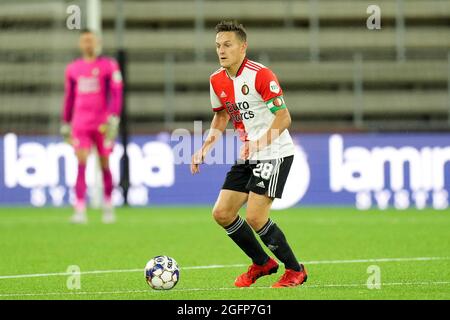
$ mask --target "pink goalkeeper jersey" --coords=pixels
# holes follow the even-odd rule
[[[64,107],[62,117],[64,122],[71,123],[73,128],[90,130],[91,129],[97,129],[99,125],[105,122],[110,114],[120,115],[122,104],[122,77],[117,63],[114,59],[102,56],[98,56],[95,61],[89,62],[81,58],[75,60],[67,66],[65,74],[65,88]]]

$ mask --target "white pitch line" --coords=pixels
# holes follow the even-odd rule
[[[385,283],[381,283],[380,286],[401,286],[422,285],[446,285],[450,284],[450,281],[432,281],[428,282],[401,282]],[[334,287],[367,287],[367,283],[363,283],[365,284],[331,284],[319,285],[315,285],[303,286],[306,288],[313,288]]]
[[[414,258],[386,258],[370,259],[348,260],[325,260],[313,261],[303,262],[306,264],[335,264],[356,263],[360,263],[383,262],[393,262],[416,261],[420,261],[443,260],[450,260],[450,257],[418,257]]]
[[[58,292],[36,293],[22,293],[0,294],[0,298],[15,297],[40,296],[66,296],[89,295],[126,294],[153,294],[162,293],[162,291],[149,289],[147,290],[130,290],[118,291],[80,292]],[[174,289],[169,291],[173,293],[178,292],[209,291],[227,291],[242,290],[240,291],[249,290],[264,290],[268,289],[275,290],[270,287],[250,287],[246,288],[228,287],[220,287],[218,288],[196,288]],[[381,287],[386,286],[411,286],[444,285],[450,285],[450,281],[432,281],[428,282],[404,282],[382,283],[380,285]],[[299,288],[301,289],[316,288],[363,287],[367,287],[367,283],[361,283],[357,284],[335,284],[309,285],[305,284]],[[286,290],[295,289],[293,288],[289,288]]]
[[[450,260],[450,257],[412,257],[410,258],[387,258],[367,259],[345,260],[329,260],[307,261],[302,261],[302,263],[306,265],[319,264],[336,264],[359,263],[388,262],[434,261],[443,260]],[[66,276],[98,274],[121,273],[143,272],[143,268],[139,269],[126,269],[104,270],[99,270],[87,271],[76,273],[60,272],[62,273],[47,273],[33,274],[11,275],[0,276],[0,280],[5,279],[33,278],[38,277]],[[216,265],[194,266],[182,267],[181,270],[213,269],[226,268],[246,267],[248,264],[232,264],[230,265]]]

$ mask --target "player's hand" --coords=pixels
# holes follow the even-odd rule
[[[245,141],[243,145],[241,146],[240,151],[240,159],[245,160],[247,160],[249,157],[249,141]]]
[[[61,134],[63,138],[65,143],[71,144],[71,133],[72,129],[70,124],[68,123],[63,123],[60,128],[60,134]]]
[[[243,145],[241,146],[240,151],[240,158],[244,160],[248,160],[253,153],[258,151],[257,148],[257,143],[254,141],[245,141]]]
[[[200,149],[192,156],[190,169],[192,174],[195,174],[200,172],[199,167],[200,164],[202,164],[205,156],[203,150]]]
[[[106,143],[112,144],[115,140],[117,137],[119,129],[120,119],[119,117],[114,115],[110,115],[108,118],[107,122],[99,127],[99,131],[105,136]]]

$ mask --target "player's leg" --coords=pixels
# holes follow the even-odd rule
[[[285,265],[286,269],[291,269],[295,271],[300,271],[301,267],[292,250],[289,245],[283,232],[269,217],[269,214],[273,199],[265,195],[260,195],[250,191],[247,207],[247,221],[260,237],[263,242],[274,254]]]
[[[71,219],[72,223],[87,223],[86,208],[86,169],[87,159],[89,155],[91,144],[91,140],[89,136],[89,132],[80,128],[73,128],[72,133],[72,142],[78,162],[77,177],[75,187],[75,212]]]
[[[258,241],[252,229],[238,214],[239,210],[245,203],[248,197],[247,193],[230,190],[221,190],[213,210],[213,216],[216,222],[224,228],[228,235],[256,265],[263,265],[268,261],[269,257],[264,250]]]
[[[248,191],[246,188],[251,172],[247,165],[234,165],[228,173],[223,186],[213,210],[213,216],[217,223],[221,225],[226,231],[229,236],[253,262],[248,271],[237,278],[235,282],[235,286],[244,287],[249,286],[257,280],[261,276],[276,272],[278,265],[275,261],[268,256],[257,239],[253,231],[246,221],[238,215],[239,209],[246,203],[248,196]]]
[[[111,202],[113,188],[113,184],[112,175],[109,164],[109,156],[107,155],[103,155],[99,157],[100,159],[100,164],[102,172],[103,179],[104,185],[104,194],[105,202]]]
[[[105,223],[113,223],[116,221],[112,199],[113,183],[112,174],[110,168],[109,161],[109,157],[112,151],[113,146],[105,146],[105,138],[100,132],[96,132],[94,140],[98,151],[103,180],[104,192],[103,210],[103,214],[102,221]]]
[[[254,171],[248,186],[250,190],[249,197],[247,204],[247,221],[257,233],[263,242],[285,266],[286,272],[274,287],[299,285],[306,281],[307,277],[306,272],[303,265],[299,263],[292,250],[282,230],[269,217],[271,206],[274,198],[281,198],[282,192],[294,157],[289,157],[280,159],[258,167],[263,169]],[[266,170],[265,174],[262,173]]]
[[[225,228],[229,226],[237,219],[239,211],[243,205],[247,202],[248,194],[243,192],[239,192],[231,190],[222,189],[220,192],[215,204],[212,212],[214,220],[220,225]]]
[[[86,172],[86,166],[87,160],[89,153],[89,149],[83,148],[76,148],[75,152],[78,162],[78,168],[76,181],[75,188],[75,202],[74,206],[75,212],[71,219],[73,223],[87,223],[86,208]]]
[[[239,210],[245,203],[248,197],[248,193],[222,189],[213,210],[213,216],[217,223],[223,227],[229,236],[253,262],[248,271],[236,278],[235,285],[239,287],[247,287],[254,283],[260,277],[275,272],[279,266],[271,259],[264,250],[258,241],[251,227],[238,214]]]
[[[269,218],[269,214],[273,199],[265,195],[260,195],[250,191],[247,207],[247,220],[252,227],[258,234],[263,242],[285,266],[286,271],[279,281],[277,281],[272,287],[286,287],[299,285],[306,281],[307,277],[306,271],[303,265],[299,263],[292,250],[283,232],[275,222]]]

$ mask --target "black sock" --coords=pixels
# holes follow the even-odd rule
[[[291,269],[297,271],[301,271],[301,267],[299,263],[286,240],[285,236],[279,227],[270,219],[269,219],[262,229],[257,232],[266,246],[270,249],[279,260],[285,264],[286,269]]]
[[[228,235],[252,260],[254,264],[260,265],[264,265],[269,259],[269,257],[260,244],[257,239],[253,231],[249,225],[239,215],[235,221],[225,228]]]

